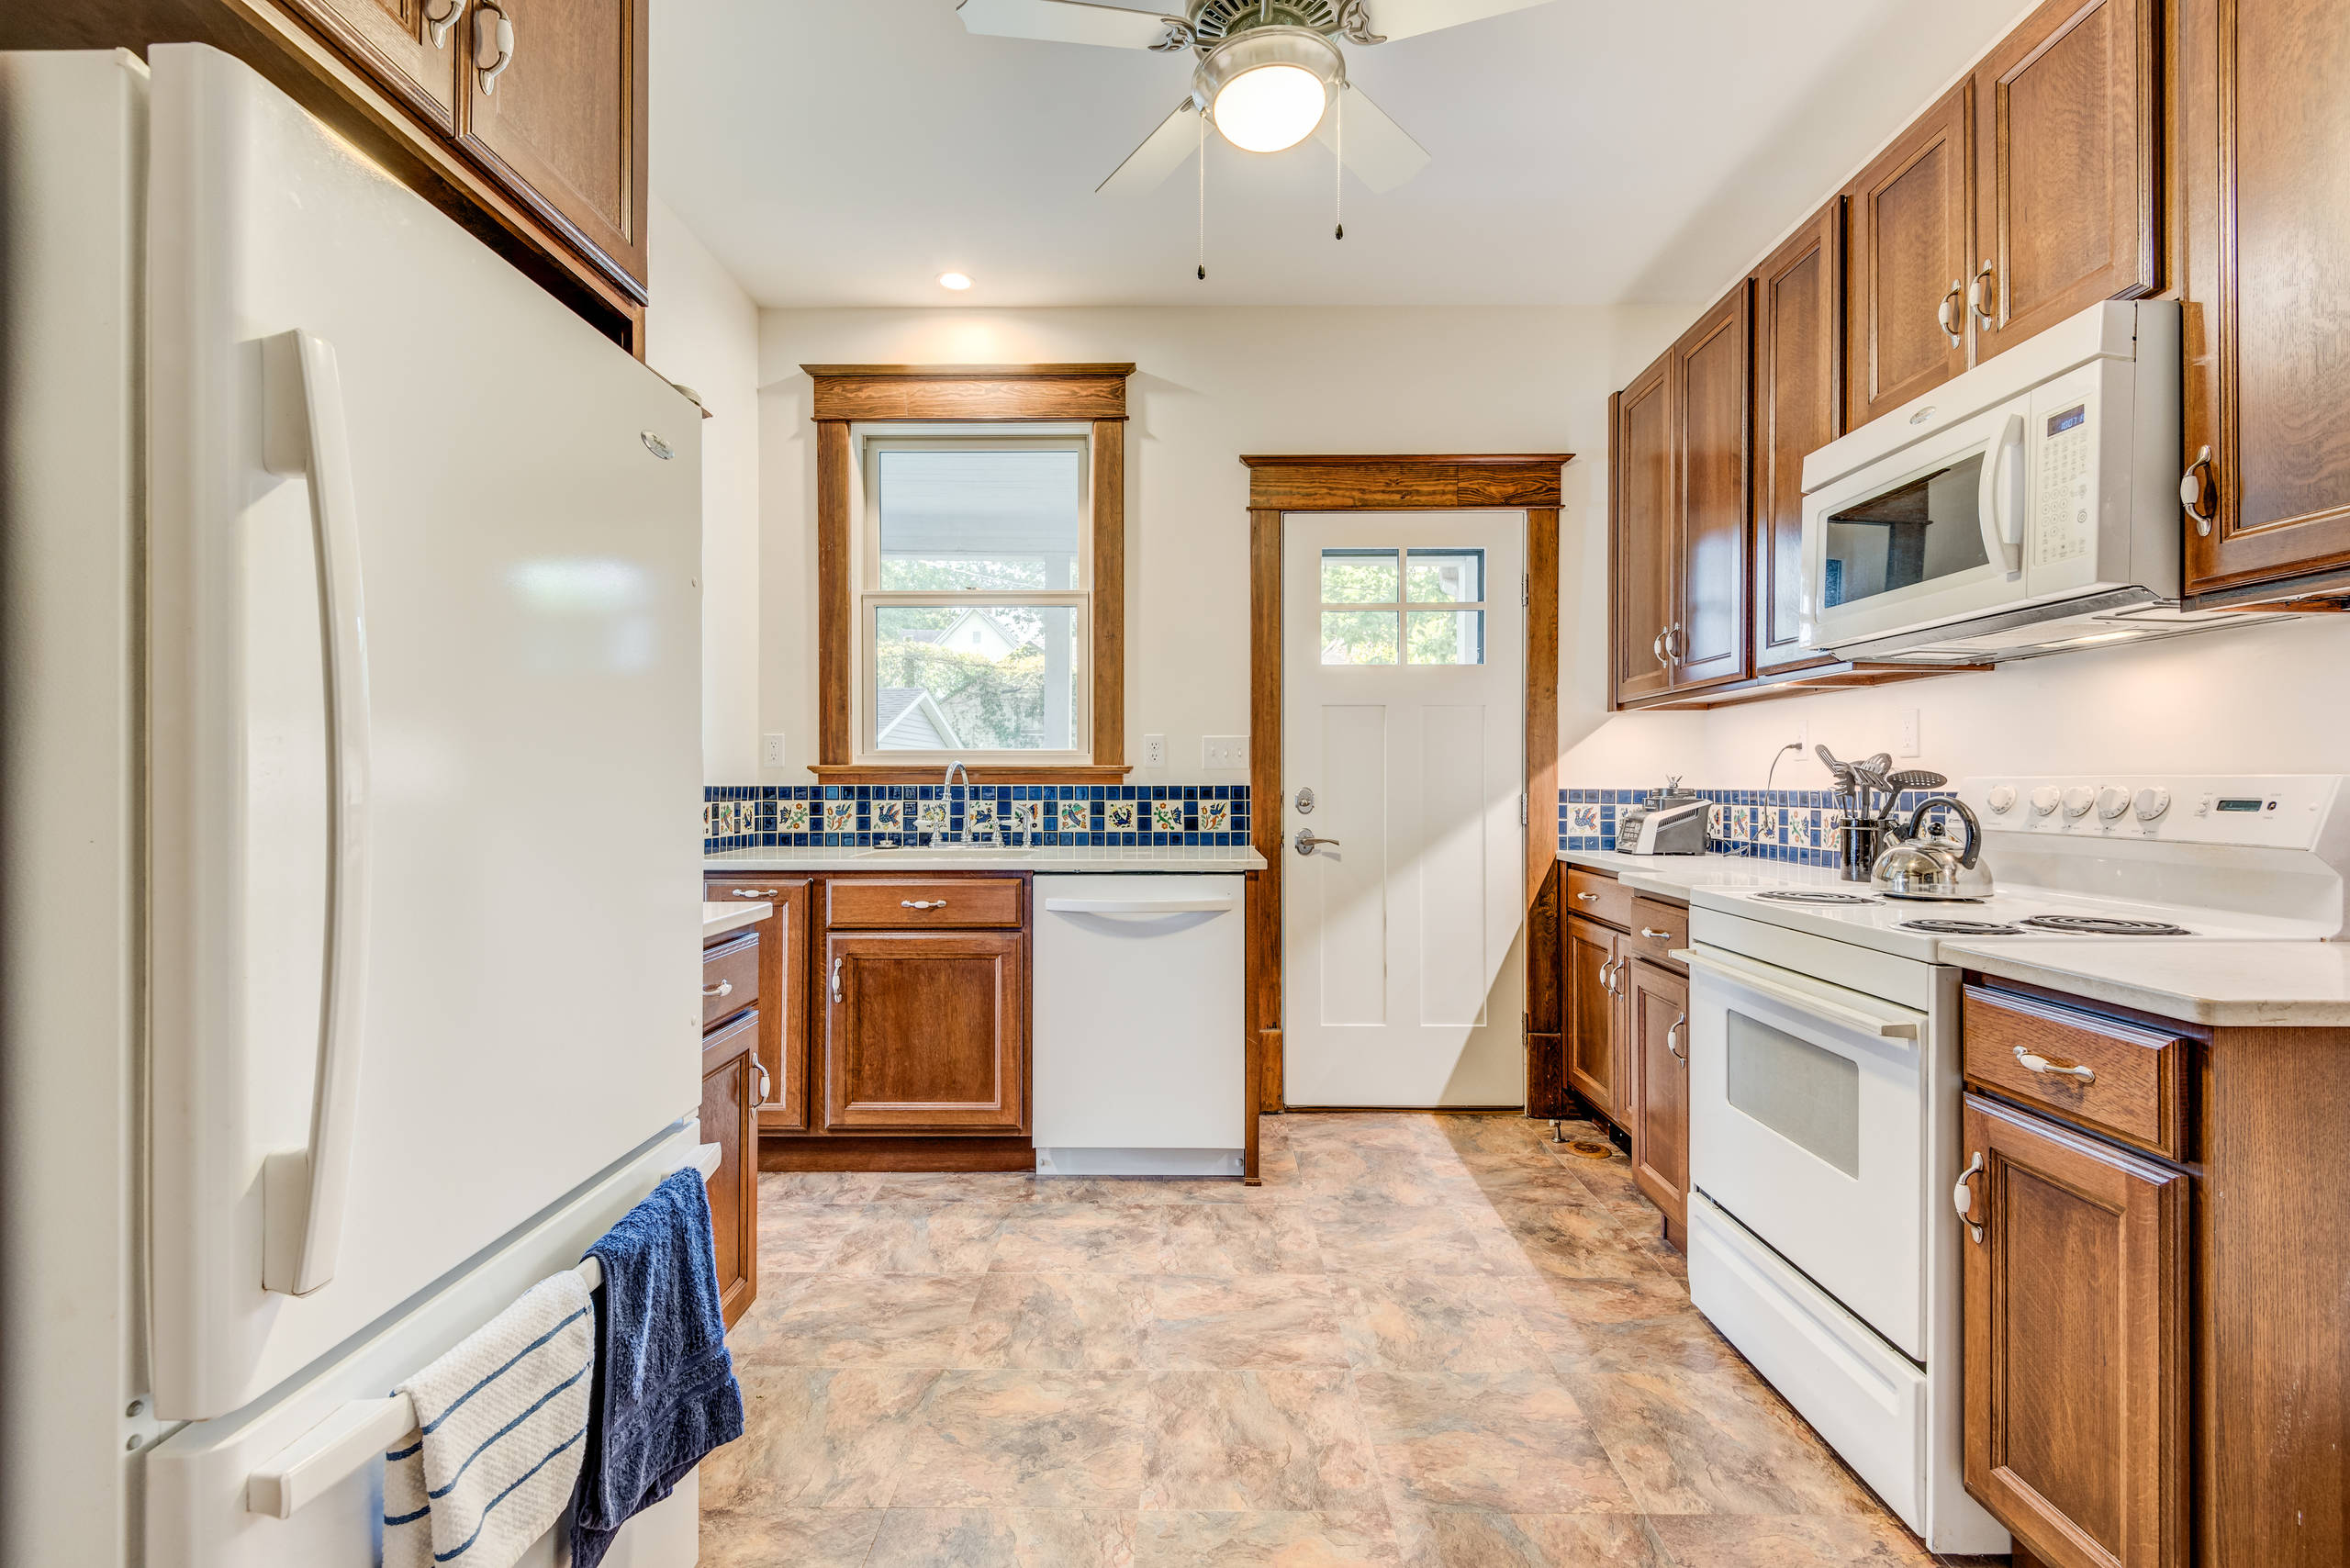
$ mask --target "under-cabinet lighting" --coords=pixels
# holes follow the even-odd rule
[[[937,281],[946,288],[955,291],[963,291],[971,288],[973,280],[969,276],[961,273],[950,271],[940,274]]]

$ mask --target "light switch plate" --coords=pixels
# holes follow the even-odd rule
[[[1920,755],[1920,711],[1915,707],[1902,710],[1897,756],[1914,757]]]
[[[1168,749],[1166,738],[1163,734],[1150,734],[1143,737],[1144,750],[1143,765],[1151,767],[1165,767],[1168,761]]]
[[[787,766],[787,738],[785,733],[767,733],[763,738],[762,766],[772,768],[780,768]]]
[[[1203,769],[1241,770],[1248,767],[1248,736],[1205,736],[1202,744],[1202,766]]]

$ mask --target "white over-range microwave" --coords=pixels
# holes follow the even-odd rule
[[[2245,617],[2179,608],[2184,518],[2179,502],[2181,375],[2178,306],[2173,301],[2102,302],[1807,455],[1804,465],[1802,642],[1857,660],[1958,664],[2028,656],[2072,647],[2246,623]]]

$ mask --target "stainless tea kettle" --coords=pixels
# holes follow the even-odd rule
[[[1888,821],[1884,831],[1884,842],[1873,864],[1871,883],[1888,897],[1923,901],[1975,902],[1990,898],[1994,886],[1991,871],[1981,858],[1983,834],[1978,819],[1964,802],[1953,797],[1937,797],[1921,803],[1904,824]],[[1942,820],[1921,828],[1930,812],[1954,812],[1964,825],[1964,841],[1953,842]]]

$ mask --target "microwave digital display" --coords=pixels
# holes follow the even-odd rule
[[[2048,436],[2053,437],[2086,423],[2086,404],[2079,404],[2050,417],[2047,422],[2046,432]]]

